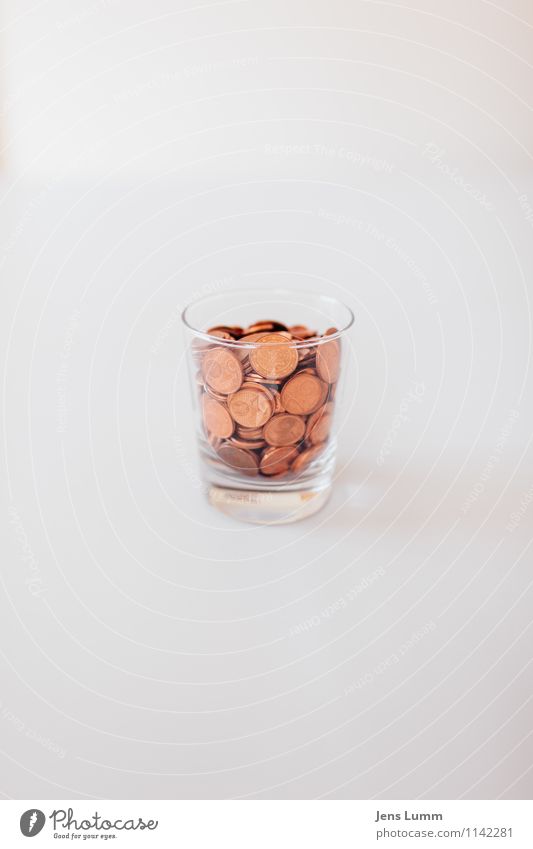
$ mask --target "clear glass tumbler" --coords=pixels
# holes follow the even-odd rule
[[[266,524],[290,523],[314,514],[325,504],[331,492],[336,450],[335,417],[347,359],[345,335],[354,322],[351,310],[335,298],[295,290],[249,290],[222,292],[194,301],[182,312],[202,473],[211,505],[238,520]]]

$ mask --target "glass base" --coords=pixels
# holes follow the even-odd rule
[[[331,493],[332,487],[330,482],[324,486],[304,489],[271,491],[233,488],[212,484],[208,487],[208,499],[211,505],[232,518],[241,521],[258,524],[273,525],[292,523],[310,517],[321,509],[326,503]]]

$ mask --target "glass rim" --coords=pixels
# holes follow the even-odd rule
[[[241,288],[228,290],[223,293],[205,295],[192,301],[185,306],[181,313],[181,321],[196,337],[215,344],[230,347],[237,347],[241,349],[257,347],[258,342],[244,342],[234,339],[227,340],[211,334],[194,326],[189,320],[188,313],[195,307],[218,297],[246,295],[250,295],[250,289]],[[311,340],[290,340],[290,346],[296,348],[310,348],[340,338],[353,326],[355,319],[352,309],[336,297],[306,290],[297,290],[293,293],[307,299],[311,297],[327,301],[333,304],[340,306],[348,312],[348,321],[334,333]],[[279,288],[252,290],[258,293],[264,293],[271,297],[277,294],[292,294],[292,290]],[[286,344],[280,342],[271,344],[280,346]]]

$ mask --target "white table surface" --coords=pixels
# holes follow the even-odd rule
[[[452,191],[446,180],[429,188],[399,172],[388,180],[364,168],[359,179],[388,203],[333,181],[281,179],[228,187],[232,180],[170,181],[164,185],[66,180],[47,186],[13,178],[3,184],[4,247],[0,347],[3,366],[2,450],[1,793],[14,797],[493,798],[530,798],[533,780],[531,723],[532,405],[530,355],[531,231],[515,201],[497,180],[483,182],[499,211],[490,213],[459,191],[452,211],[433,193]],[[341,424],[338,472],[333,497],[321,514],[300,524],[275,529],[237,524],[209,508],[198,480],[178,314],[182,303],[205,291],[266,283],[340,293],[355,309],[353,405]],[[370,222],[394,239],[422,271],[417,278],[395,249],[363,229]],[[365,222],[357,226],[324,216],[323,209]],[[509,529],[510,515],[519,512],[517,527]]]

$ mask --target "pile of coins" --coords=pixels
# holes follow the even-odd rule
[[[323,341],[339,331],[330,327],[322,336],[302,325],[288,326],[276,321],[260,321],[246,328],[231,326],[215,326],[206,331],[208,335],[225,341],[221,344],[202,344],[195,346],[198,365],[197,378],[203,422],[208,441],[219,459],[239,475],[277,477],[298,475],[323,451],[328,440],[332,421],[335,391],[340,369],[340,342],[338,338]]]

